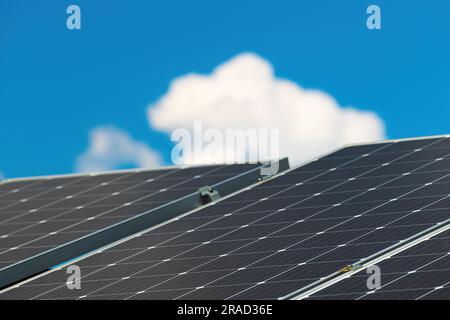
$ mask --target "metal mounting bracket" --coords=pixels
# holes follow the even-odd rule
[[[220,195],[218,191],[209,186],[206,186],[199,188],[198,191],[203,204],[206,204],[219,199],[220,197]]]

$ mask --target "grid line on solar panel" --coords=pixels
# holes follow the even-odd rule
[[[416,150],[415,152],[417,152]],[[275,180],[277,180],[276,178]],[[333,169],[333,171],[334,171],[334,170]],[[188,231],[189,231],[189,230],[188,229]]]
[[[320,290],[327,286],[350,276],[354,273],[364,269],[368,266],[407,249],[415,245],[421,241],[423,241],[436,234],[443,232],[449,225],[450,219],[447,219],[438,223],[425,230],[416,230],[415,233],[410,233],[410,236],[393,245],[363,259],[355,260],[344,268],[352,267],[349,270],[342,272],[343,268],[336,271],[304,288],[297,290],[291,294],[283,297],[283,299],[303,299]]]
[[[127,190],[128,189],[124,189],[120,191],[117,191],[119,192],[109,194],[109,196],[116,196],[121,192],[126,192]],[[70,199],[77,195],[72,195],[68,196],[68,199]],[[146,184],[148,182],[146,181],[142,182],[141,181],[140,185]],[[43,200],[47,202],[48,202],[49,199],[45,198]],[[92,203],[96,203],[98,200],[97,198],[97,201],[92,201]],[[96,186],[92,188],[97,188],[100,186]],[[90,189],[86,191],[84,192],[87,192],[91,191]],[[73,207],[73,205],[69,205],[69,207]],[[92,196],[87,196],[88,198]],[[88,202],[88,206],[89,204],[91,202]],[[122,201],[121,201],[122,203],[124,202]],[[134,185],[136,185],[135,183]],[[151,189],[150,191],[152,191]],[[60,200],[61,202],[61,199]]]
[[[431,185],[430,183],[434,183],[443,178],[441,177],[439,178],[434,180],[423,186],[418,188],[414,188],[410,190],[411,191],[398,195],[401,196],[406,196],[411,193],[415,191],[424,187],[427,187]],[[328,191],[332,189],[336,188],[336,186],[334,186],[330,188],[325,190],[321,193],[314,194],[314,196],[323,195],[327,194]],[[378,189],[379,187],[376,189],[363,190],[366,192],[383,190],[382,188]],[[361,195],[359,193],[357,196],[349,198],[344,202],[348,202],[354,198],[356,198]],[[294,204],[296,205],[303,202],[309,198],[305,198]],[[390,197],[388,197],[384,199],[387,200],[397,200],[397,199]],[[242,211],[244,209],[249,206],[242,206],[240,210]],[[396,179],[392,179],[384,183],[388,183],[395,180]],[[285,209],[290,207],[293,205],[289,205],[285,207]],[[283,199],[279,197],[274,199]],[[335,204],[339,204],[339,202],[335,202]],[[383,184],[378,185],[382,187]],[[448,175],[444,176],[447,177]],[[338,194],[340,193],[335,193]],[[259,210],[254,210],[257,211]]]
[[[99,188],[101,187],[103,183],[109,184],[113,182],[121,179],[125,177],[125,175],[120,175],[120,176],[113,179],[108,182],[104,182],[101,184],[95,184],[90,188],[84,189],[84,190],[74,194],[65,195],[68,197],[73,197],[83,193],[92,191],[94,189]],[[33,197],[27,198],[20,200],[20,202],[27,202],[31,199],[38,198],[40,195],[49,193],[53,191],[52,189],[47,189],[44,193],[39,193]],[[36,210],[44,208],[49,205],[52,203],[45,205],[40,208],[39,207],[30,209],[31,210]],[[63,189],[65,185],[62,185],[58,184],[59,185],[55,188],[56,190]],[[57,202],[63,201],[66,199],[64,198],[58,198]],[[168,171],[167,174],[175,173],[174,172],[174,171]],[[2,211],[6,209],[8,209],[4,207],[0,208]],[[47,203],[48,201],[49,200],[45,199],[44,203]],[[83,179],[88,179],[88,177],[84,177],[86,178],[80,178]],[[2,223],[3,223],[8,221],[3,220]],[[30,213],[28,212],[24,212],[24,214]],[[142,182],[143,184],[146,182]]]
[[[357,300],[368,299],[433,299],[434,297],[440,299],[450,299],[450,291],[445,290],[450,284],[450,231],[446,231],[441,234],[419,243],[408,249],[400,253],[387,258],[377,264],[381,272],[381,288],[372,290],[368,289],[366,284],[368,275],[364,275],[365,268],[358,273],[351,276],[329,287],[325,288],[311,296],[310,299],[353,299]]]
[[[22,213],[14,212],[10,215],[6,214],[7,218],[2,220],[1,229],[8,229],[8,233],[1,233],[2,245],[0,251],[0,261],[11,263],[20,259],[11,260],[12,250],[36,248],[49,249],[49,246],[32,245],[49,237],[48,243],[55,241],[53,247],[64,242],[56,241],[59,237],[70,242],[83,234],[73,232],[69,234],[63,235],[65,231],[75,230],[81,226],[92,225],[92,221],[120,208],[137,208],[139,204],[144,204],[145,210],[135,211],[134,215],[138,214],[195,191],[191,188],[181,188],[174,192],[170,191],[172,187],[176,188],[182,187],[189,181],[199,181],[199,186],[211,181],[204,181],[204,177],[213,178],[218,182],[227,178],[234,172],[239,172],[235,169],[231,170],[223,166],[211,166],[187,168],[179,171],[173,170],[141,171],[137,173],[145,181],[138,181],[134,172],[115,174],[108,181],[108,175],[84,176],[73,178],[58,178],[31,182],[31,186],[52,185],[51,189],[41,193],[41,188],[34,189],[39,193],[23,203],[34,203],[33,199],[40,199],[39,197],[55,190],[63,190],[65,186],[61,181],[70,180],[67,186],[84,181],[81,185],[86,186],[79,194],[89,193],[104,186],[110,186],[125,179],[134,181],[132,185],[127,185],[125,189],[114,192],[104,197],[98,197],[93,195],[76,198],[78,194],[71,194],[62,199],[54,198],[54,203],[64,202],[68,204],[58,208],[51,208],[52,203],[47,197],[40,200],[45,204],[41,207],[35,207]],[[174,185],[164,185],[164,189],[145,195],[121,193],[148,183],[154,184],[164,179],[171,181]],[[29,222],[26,224],[18,224],[16,230],[6,223],[41,213],[44,207],[48,214],[47,218]],[[77,216],[79,211],[91,209],[88,217],[73,220],[53,221],[59,218],[69,216]],[[120,198],[122,194],[132,198],[126,199],[124,198],[103,207],[95,207],[103,199],[107,199],[107,203],[112,199]],[[103,224],[106,220],[99,222],[99,228],[107,227],[123,219],[119,218],[109,219],[109,223]],[[146,202],[153,197],[167,193],[172,193],[164,197],[164,201]],[[8,248],[4,248],[7,237],[17,241]],[[84,233],[89,233],[98,229],[85,228]],[[16,235],[24,235],[22,243],[19,237],[12,237]],[[84,184],[94,179],[96,183]],[[174,174],[183,178],[171,178]],[[35,238],[25,236],[29,234],[34,234]],[[39,234],[30,230],[34,229],[39,230]],[[0,212],[0,217],[5,216],[4,212]],[[220,174],[228,171],[228,175]],[[37,253],[44,250],[36,250]],[[33,250],[24,250],[28,252]]]
[[[54,203],[65,202],[61,208],[69,207],[73,207],[73,205],[69,204],[67,200],[70,199],[75,199],[75,202],[77,196],[85,197],[87,200],[81,201],[88,204],[94,204],[100,201],[109,197],[113,197],[117,198],[118,194],[125,194],[131,197],[133,193],[128,191],[135,188],[143,185],[147,185],[149,181],[142,181],[138,184],[135,183],[127,188],[119,189],[115,189],[115,192],[107,193],[104,198],[100,198],[91,192],[99,188],[102,189],[100,185],[95,185],[91,188],[85,189],[84,190],[74,194],[67,195],[65,200],[60,197],[52,198],[48,197],[40,198],[40,194],[39,194],[32,198],[38,198],[44,205],[39,208],[34,208],[34,210],[38,209],[47,208]],[[142,195],[142,199],[153,197],[160,192],[165,191],[164,189],[154,190],[150,190],[146,189],[146,196]],[[177,186],[182,185],[188,180],[184,179],[177,183],[170,185],[170,188],[176,189],[178,190]],[[216,182],[222,178],[222,179],[229,176],[211,176],[216,178]],[[204,186],[204,179],[200,179],[200,184]],[[90,203],[89,198],[95,199]],[[23,202],[28,202],[29,199],[22,199],[28,201],[20,201]],[[164,177],[159,177],[160,181]],[[91,193],[88,195],[83,195],[86,193]],[[4,210],[8,208],[0,208]],[[182,190],[187,190],[189,189],[179,189]],[[153,179],[152,182],[157,179]],[[137,193],[135,197],[138,197]],[[189,190],[192,190],[190,187]]]
[[[48,178],[38,179],[28,179],[6,180],[2,180],[0,183],[0,194],[14,193],[30,188],[41,187],[39,186],[49,187],[49,184],[54,186],[54,183],[60,184],[61,181],[74,181],[83,178],[80,176],[68,178],[64,177],[57,177],[57,176],[53,179]]]
[[[261,281],[264,283],[268,283],[281,276],[284,274],[288,273],[298,268],[298,266],[294,266],[292,267],[287,269],[283,271],[278,274],[275,274]],[[232,299],[241,295],[241,299],[243,296],[244,298],[248,298],[246,295],[242,296],[245,292],[257,287],[261,284],[257,283],[241,291],[236,293],[236,294],[229,297],[226,299]],[[337,248],[335,247],[334,247],[329,250],[324,252],[317,256],[315,256],[309,260],[304,261],[306,264],[311,261],[316,260],[322,256],[327,254],[335,250]],[[340,247],[347,246],[350,242],[339,245]],[[353,241],[357,239],[357,238],[353,240],[351,241]]]

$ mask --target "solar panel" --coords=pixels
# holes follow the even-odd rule
[[[182,213],[200,205],[197,189],[206,186],[213,186],[222,182],[219,188],[223,195],[257,181],[260,169],[259,165],[221,165],[163,169],[159,170],[142,170],[103,174],[67,176],[5,181],[0,186],[0,265],[1,285],[6,285],[5,269],[9,267],[15,278],[19,271],[14,265],[32,257],[38,256],[42,253],[52,251],[51,255],[40,259],[43,264],[64,262],[64,260],[92,250],[133,232],[144,229],[173,215]],[[77,248],[73,250],[66,249],[61,250],[59,246],[77,241],[114,225],[113,232],[106,236],[103,232],[88,243],[83,245],[77,244]],[[162,207],[169,208],[171,212],[148,218],[137,216],[144,213],[160,211]],[[41,271],[53,265],[35,266],[40,263],[33,262],[35,271]],[[126,226],[118,230],[117,223]],[[138,223],[131,221],[135,218]]]
[[[82,269],[82,286],[80,290],[69,290],[66,286],[67,275],[64,267],[0,294],[0,298],[42,299],[277,299],[289,297],[293,293],[312,284],[345,266],[381,251],[424,231],[448,221],[450,200],[450,138],[429,138],[348,147],[268,180],[155,228],[75,262]]]
[[[363,270],[356,274],[316,293],[309,299],[360,300],[375,299],[379,300],[384,299],[392,300],[403,299],[414,300],[433,299],[450,299],[450,229],[440,234],[416,245],[377,264],[381,272],[380,276],[381,288],[372,290],[367,288],[367,282],[369,275]]]

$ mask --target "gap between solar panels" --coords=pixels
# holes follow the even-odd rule
[[[14,284],[35,276],[48,270],[56,265],[60,265],[100,248],[176,217],[182,214],[237,191],[257,182],[268,178],[269,169],[275,167],[281,172],[289,169],[289,162],[286,157],[277,161],[259,164],[248,170],[214,184],[201,187],[195,192],[139,214],[110,226],[44,252],[0,269],[0,289],[6,288]]]
[[[280,298],[280,300],[301,300],[306,299],[315,294],[325,289],[370,267],[419,244],[450,229],[450,219],[447,220],[436,225],[392,246],[380,251],[353,264],[345,266],[339,270],[313,283],[290,294]]]

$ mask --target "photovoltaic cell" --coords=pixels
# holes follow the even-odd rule
[[[69,291],[66,285],[67,276],[64,267],[0,294],[1,299],[269,299],[281,298],[363,258],[378,252],[450,218],[449,184],[450,166],[443,165],[450,157],[449,138],[433,138],[348,147],[302,166],[196,211],[76,262],[82,271],[82,289]]]
[[[178,168],[158,170],[130,171],[119,173],[40,178],[36,179],[9,181],[0,184],[0,266],[5,267],[97,231],[195,192],[202,186],[213,185],[256,167],[256,165],[242,165],[222,166],[211,166]]]
[[[316,293],[310,297],[310,299],[357,300],[366,300],[371,299],[382,300],[386,299],[389,300],[398,299],[403,300],[450,299],[450,229],[428,240],[422,242],[377,264],[380,269],[381,288],[372,290],[368,289],[367,284],[368,277],[373,274],[367,274],[364,269],[358,273]]]

